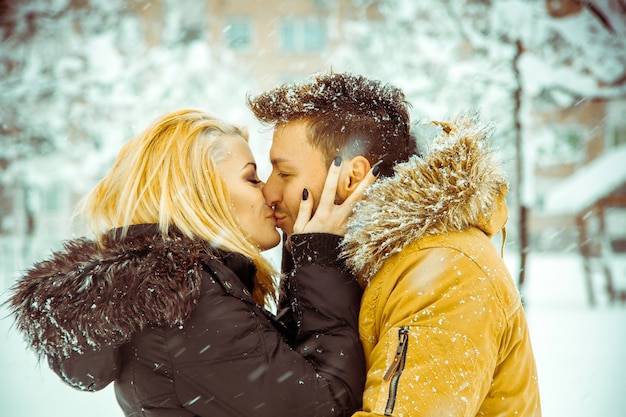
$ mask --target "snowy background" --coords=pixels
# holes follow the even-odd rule
[[[263,50],[247,55],[242,64],[233,50],[207,40],[203,8],[216,3],[205,0],[0,0],[0,301],[6,300],[6,291],[25,268],[59,246],[61,240],[82,233],[70,220],[72,206],[109,168],[122,143],[162,113],[180,107],[199,107],[248,127],[262,178],[269,173],[268,155],[271,133],[259,126],[244,105],[245,95],[265,89],[254,71],[269,64]],[[480,109],[482,115],[497,124],[495,140],[512,183],[507,263],[517,278],[519,241],[514,224],[520,202],[531,209],[572,209],[588,202],[592,191],[606,190],[626,177],[623,164],[624,146],[598,166],[587,166],[586,187],[575,181],[545,195],[533,178],[534,167],[559,162],[582,165],[587,160],[586,145],[601,126],[582,126],[574,120],[556,129],[536,115],[601,101],[626,102],[626,2],[622,0],[575,1],[565,0],[345,0],[334,2],[319,0],[312,2],[328,12],[328,25],[342,30],[343,39],[332,50],[319,55],[319,69],[348,70],[384,80],[402,88],[411,100],[414,120],[440,119],[464,109]],[[608,303],[602,275],[593,275],[597,305],[589,307],[580,260],[573,242],[555,243],[564,239],[556,230],[550,252],[530,251],[523,294],[539,371],[544,417],[626,417],[626,304]],[[78,392],[60,382],[44,363],[39,363],[12,328],[5,308],[0,306],[0,416],[16,417],[122,416],[110,387],[96,394]],[[626,259],[612,259],[617,289],[626,290]],[[565,4],[576,12],[556,19],[546,12],[547,4]],[[354,4],[361,12],[344,21],[333,5]],[[268,0],[263,4],[281,10],[310,0]],[[374,6],[380,18],[373,23],[363,17]],[[618,112],[608,119],[623,123],[626,116]],[[300,67],[297,79],[312,72]],[[618,169],[607,172],[611,157]],[[277,263],[277,251],[267,254]],[[155,25],[154,15],[163,14]],[[523,129],[515,130],[516,119]],[[222,35],[234,28],[224,27]]]

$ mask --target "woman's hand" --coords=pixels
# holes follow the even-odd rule
[[[326,233],[344,236],[346,232],[347,221],[352,213],[353,208],[356,202],[360,200],[368,186],[374,183],[379,172],[378,166],[380,163],[375,164],[353,192],[340,204],[335,204],[335,197],[341,169],[341,164],[337,165],[333,163],[329,170],[321,196],[319,204],[313,217],[311,217],[314,205],[313,196],[309,193],[307,189],[303,189],[303,194],[297,218],[293,228],[293,233],[297,234],[304,233]]]

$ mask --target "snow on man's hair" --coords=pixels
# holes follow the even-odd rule
[[[403,91],[392,85],[349,73],[330,73],[317,74],[307,81],[282,85],[253,97],[247,97],[248,106],[259,120],[269,124],[280,124],[300,120],[307,120],[313,126],[311,136],[314,143],[329,156],[338,149],[345,149],[357,134],[365,146],[366,156],[373,162],[385,160],[380,173],[392,173],[392,164],[406,160],[416,152],[415,142],[410,132],[409,104]],[[331,136],[332,140],[321,139],[322,136]]]
[[[269,123],[282,123],[317,114],[333,114],[340,112],[348,116],[359,114],[383,117],[389,119],[398,119],[398,125],[408,129],[408,103],[403,92],[399,89],[389,84],[384,84],[377,80],[372,80],[365,77],[348,73],[323,73],[315,75],[311,81],[289,84],[284,84],[253,98],[248,98],[248,104],[259,120]]]

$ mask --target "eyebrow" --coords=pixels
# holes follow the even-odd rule
[[[245,164],[241,171],[244,171],[248,166],[252,166],[256,172],[257,168],[257,167],[256,163],[252,162],[249,162]]]
[[[273,167],[274,166],[283,163],[287,163],[287,164],[291,162],[290,160],[280,157],[282,158],[272,158],[270,161]]]

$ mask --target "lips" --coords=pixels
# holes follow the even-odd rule
[[[277,226],[280,228],[282,224],[286,218],[287,216],[280,214],[274,213],[274,218],[275,216]]]

